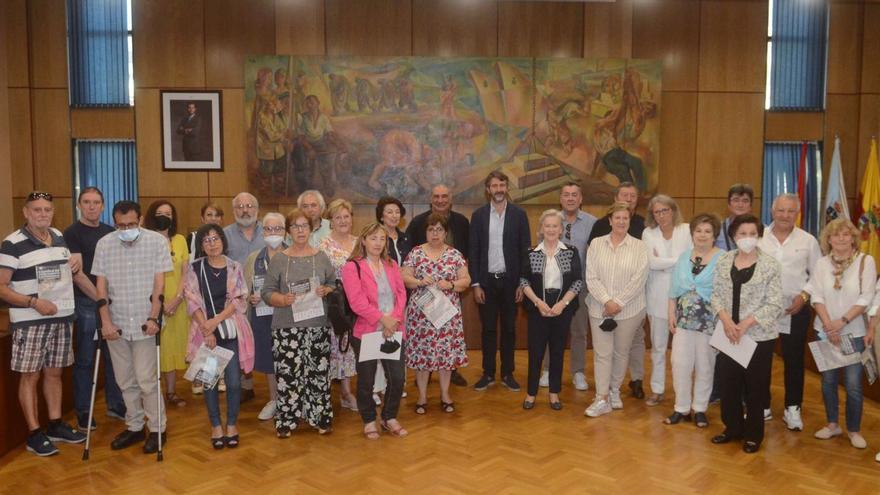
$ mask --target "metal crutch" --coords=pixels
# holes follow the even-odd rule
[[[97,329],[96,327],[97,343],[94,364],[93,380],[92,384],[90,404],[87,425],[87,435],[84,450],[82,456],[83,461],[89,460],[90,448],[91,425],[93,420],[95,400],[96,398],[96,389],[100,364],[101,350],[103,340],[101,319],[100,314],[100,308],[109,303],[105,300],[101,300],[97,302],[96,315]]]
[[[161,429],[162,406],[163,402],[162,397],[161,366],[160,367],[161,359],[160,349],[161,341],[161,332],[164,319],[164,293],[158,296],[160,303],[160,310],[158,318],[158,324],[159,330],[155,335],[155,340],[157,363],[156,361],[157,371],[157,409],[158,421]],[[162,436],[162,430],[157,433],[158,443],[157,462],[163,462]],[[146,331],[146,325],[142,325],[142,330]],[[152,296],[150,300],[152,303]]]

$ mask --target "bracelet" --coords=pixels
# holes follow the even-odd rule
[[[845,322],[844,323],[848,325],[850,322],[850,321],[845,315],[841,317],[841,320]]]

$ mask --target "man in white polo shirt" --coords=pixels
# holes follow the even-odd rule
[[[60,232],[51,227],[54,214],[53,197],[47,192],[32,192],[27,197],[23,210],[26,224],[5,238],[0,249],[0,298],[10,305],[9,313],[12,330],[12,349],[11,370],[21,373],[18,396],[30,432],[26,446],[27,450],[39,456],[50,456],[59,452],[52,442],[80,443],[85,440],[85,435],[62,422],[62,369],[73,364],[72,337],[72,325],[75,304],[73,282],[88,298],[95,299],[95,287],[77,266],[72,267],[70,253]],[[43,391],[49,414],[49,424],[45,433],[40,428],[38,416],[38,396],[37,387],[42,373]]]
[[[804,382],[804,357],[808,328],[811,318],[811,312],[808,293],[804,291],[812,269],[821,255],[820,247],[815,237],[795,225],[800,209],[800,200],[795,194],[781,194],[774,199],[771,212],[773,220],[758,243],[760,250],[780,261],[783,295],[783,301],[787,308],[777,322],[784,362],[785,406],[783,419],[789,430],[802,431],[801,407]],[[764,413],[765,421],[772,418],[769,396]]]

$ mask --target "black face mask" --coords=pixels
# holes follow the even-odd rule
[[[607,332],[611,332],[618,326],[615,320],[611,318],[605,318],[599,326],[601,330]]]
[[[391,354],[397,351],[400,347],[400,343],[392,339],[386,340],[380,347],[380,350],[382,353]]]
[[[162,231],[170,229],[172,223],[172,219],[166,216],[162,215],[155,215],[154,219],[157,231]]]

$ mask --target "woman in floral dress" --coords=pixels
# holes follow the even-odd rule
[[[328,205],[327,213],[331,222],[330,227],[331,233],[320,241],[319,249],[327,255],[336,271],[336,278],[341,280],[341,269],[349,257],[358,238],[351,234],[352,222],[352,204],[344,199],[336,199]],[[354,411],[358,410],[356,398],[351,390],[351,377],[356,375],[356,361],[353,349],[346,342],[342,341],[342,347],[347,349],[345,353],[340,352],[340,343],[334,331],[331,337],[330,380],[340,380],[342,388],[340,403],[342,407]]]
[[[454,404],[449,394],[449,387],[452,370],[467,366],[468,362],[466,351],[459,293],[470,287],[470,280],[465,259],[461,253],[445,243],[448,226],[446,217],[432,213],[426,220],[426,238],[428,242],[412,249],[403,264],[402,274],[406,287],[413,290],[408,302],[405,315],[409,341],[406,356],[407,366],[417,371],[416,379],[419,391],[419,397],[415,409],[417,414],[425,414],[427,410],[427,387],[431,371],[438,372],[441,391],[441,409],[447,413],[455,412]],[[430,292],[432,287],[448,298],[458,312],[439,329],[425,316],[419,301]]]

